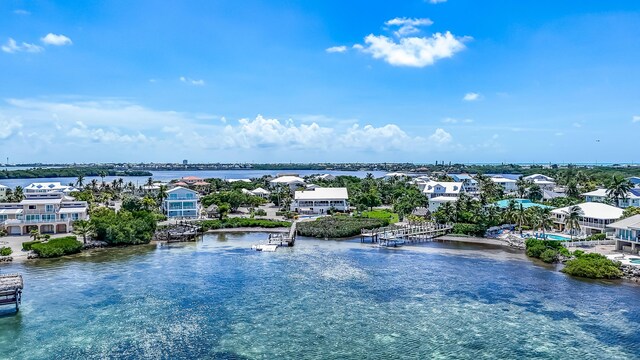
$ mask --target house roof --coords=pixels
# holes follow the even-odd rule
[[[411,176],[407,174],[402,172],[391,172],[386,174],[385,177],[409,177]]]
[[[274,179],[270,181],[270,183],[281,184],[296,184],[296,183],[300,184],[304,184],[304,179],[301,178],[296,176],[292,176],[286,175],[288,176],[282,176]]]
[[[296,191],[294,196],[295,200],[309,200],[332,199],[348,199],[348,195],[347,188],[341,187],[339,188],[317,188],[313,190]]]
[[[618,219],[622,216],[623,210],[619,208],[606,204],[595,202],[587,202],[576,205],[583,211],[583,217],[599,219]],[[570,206],[561,208],[557,209],[551,211],[554,213],[559,214],[565,214],[569,210]]]
[[[249,183],[252,181],[249,179],[225,179],[225,181],[230,183],[237,182],[244,182]]]
[[[596,190],[589,192],[581,194],[581,196],[585,196],[604,197],[608,197],[607,193],[607,189],[601,188]],[[630,199],[635,199],[640,198],[640,189],[631,189],[627,194],[627,198]]]
[[[206,186],[211,185],[208,182],[204,181],[198,181],[193,184],[193,185],[198,186]]]
[[[58,204],[62,202],[62,198],[57,198],[53,199],[25,199],[20,202],[20,204],[25,205],[43,205],[54,204]]]
[[[450,193],[455,194],[460,192],[463,186],[463,182],[442,182],[431,181],[427,182],[423,191],[425,193],[435,193],[435,187],[438,186],[445,188],[445,193]]]
[[[555,180],[551,177],[541,174],[532,174],[534,175],[530,175],[523,178],[526,180],[529,180],[537,178],[542,178],[546,181],[551,181]]]
[[[618,221],[608,225],[609,227],[617,229],[640,229],[640,214],[638,214]]]
[[[13,209],[0,209],[0,214],[4,215],[15,214],[19,214],[23,212],[23,209],[21,208],[15,208]]]
[[[0,184],[0,188],[9,188],[7,186]]]
[[[171,189],[166,192],[169,193],[175,192],[179,190],[184,190],[188,192],[195,193],[197,194],[197,191],[192,190],[184,187],[178,186],[176,187]]]
[[[192,181],[203,180],[202,178],[194,176],[185,176],[187,177],[182,177],[182,180]]]
[[[497,183],[515,183],[516,181],[516,180],[500,176],[490,177],[491,180]]]
[[[264,189],[260,187],[259,187],[250,192],[257,194],[263,194],[267,195],[271,193],[269,191]]]
[[[59,182],[36,182],[30,184],[23,189],[28,190],[50,190],[48,191],[62,190],[73,189],[73,187],[65,185],[63,185]]]
[[[184,182],[181,181],[179,182],[174,183],[174,185],[179,186],[179,187],[182,186],[189,186]]]
[[[543,194],[543,199],[548,200],[556,198],[559,198],[566,197],[566,194],[554,192],[549,190],[542,190]]]
[[[58,213],[63,214],[75,213],[82,212],[86,211],[88,209],[85,207],[62,207],[58,212]]]
[[[429,199],[429,202],[454,202],[458,200],[458,197],[444,196],[440,196],[436,197]]]

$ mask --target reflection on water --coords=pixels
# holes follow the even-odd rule
[[[528,261],[521,253],[488,246],[435,243],[395,249],[382,249],[355,241],[327,241],[299,238],[294,248],[283,248],[274,253],[252,252],[249,245],[266,239],[265,233],[210,234],[193,243],[100,250],[64,259],[48,260],[1,266],[1,272],[18,271],[25,275],[25,291],[19,315],[0,315],[0,358],[40,359],[59,358],[115,358],[312,359],[539,358],[581,359],[586,358],[638,358],[635,351],[640,335],[640,310],[634,304],[640,296],[640,288],[607,282],[579,281]]]

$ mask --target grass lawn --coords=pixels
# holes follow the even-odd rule
[[[389,223],[392,224],[399,222],[399,218],[398,214],[394,213],[389,210],[383,209],[375,209],[371,211],[366,211],[362,212],[362,216],[365,217],[379,219],[389,220]]]

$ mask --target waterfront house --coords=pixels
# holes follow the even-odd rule
[[[620,220],[609,225],[609,227],[615,230],[614,237],[616,244],[616,250],[631,252],[637,254],[640,249],[640,215],[636,215]]]
[[[458,197],[442,196],[437,196],[429,199],[428,208],[429,212],[433,213],[434,212],[438,210],[443,204],[448,202],[453,203],[455,203],[458,199]]]
[[[199,197],[198,192],[190,189],[179,186],[167,191],[167,197],[163,203],[163,209],[168,218],[177,219],[195,219],[199,218],[200,214]]]
[[[335,180],[335,176],[330,174],[321,174],[323,175],[318,175],[313,178],[316,179],[328,181],[332,181]]]
[[[290,208],[293,211],[302,214],[326,214],[329,209],[345,212],[349,210],[348,195],[347,189],[343,187],[341,188],[317,188],[313,190],[297,191],[295,192],[293,201]]]
[[[23,235],[28,234],[32,230],[37,230],[43,234],[48,234],[67,233],[73,231],[73,221],[88,219],[88,204],[84,201],[77,201],[59,192],[51,193],[39,193],[25,194],[26,198],[18,203],[0,203],[0,225],[4,227],[10,235]]]
[[[181,181],[189,186],[195,185],[197,183],[205,181],[202,178],[194,176],[186,176],[188,177],[183,177],[182,176]]]
[[[610,226],[609,225],[615,222],[622,217],[623,210],[617,207],[602,203],[594,202],[587,202],[576,205],[581,209],[583,213],[579,220],[582,235],[583,234],[588,235],[600,233],[605,233],[611,231]],[[557,229],[560,231],[566,231],[565,220],[566,214],[571,207],[565,207],[552,210],[553,220]]]
[[[0,201],[5,201],[7,198],[7,190],[10,189],[6,186],[0,184]]]
[[[471,194],[478,194],[479,190],[479,186],[477,181],[469,174],[448,174],[455,182],[462,182],[465,192]]]
[[[640,207],[640,189],[632,188],[626,195],[626,199],[618,199],[617,206],[621,208],[626,208],[630,206]],[[607,189],[601,188],[596,190],[589,192],[581,194],[587,202],[606,202],[610,200],[607,194]]]
[[[517,189],[516,180],[498,175],[496,175],[490,178],[495,184],[496,184],[502,187],[503,191],[508,194],[517,191]]]
[[[567,197],[565,193],[563,193],[547,190],[543,189],[542,191],[543,193],[543,201],[548,201],[552,200],[556,198],[562,198]]]
[[[281,176],[271,180],[269,185],[274,188],[280,186],[288,186],[292,191],[300,187],[305,187],[305,180],[297,176],[285,175],[286,176]]]
[[[530,175],[523,178],[523,179],[532,183],[539,186],[541,189],[545,190],[552,191],[556,188],[556,184],[553,178],[542,174],[533,174],[535,175]]]
[[[23,193],[26,194],[58,193],[69,194],[70,192],[79,191],[72,186],[63,185],[59,182],[35,182],[27,186],[23,189]]]
[[[461,192],[464,192],[463,182],[448,182],[428,181],[425,185],[423,192],[430,200],[437,197],[453,197],[457,199]]]
[[[251,191],[251,194],[255,196],[258,196],[266,199],[270,196],[271,192],[267,190],[260,187],[257,188]]]

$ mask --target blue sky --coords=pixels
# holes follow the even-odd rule
[[[459,0],[347,1],[99,1],[4,1],[0,2],[0,70],[0,158],[10,157],[11,162],[191,161],[196,162],[432,162],[439,160],[458,162],[638,162],[637,140],[640,124],[640,1],[467,1]]]

